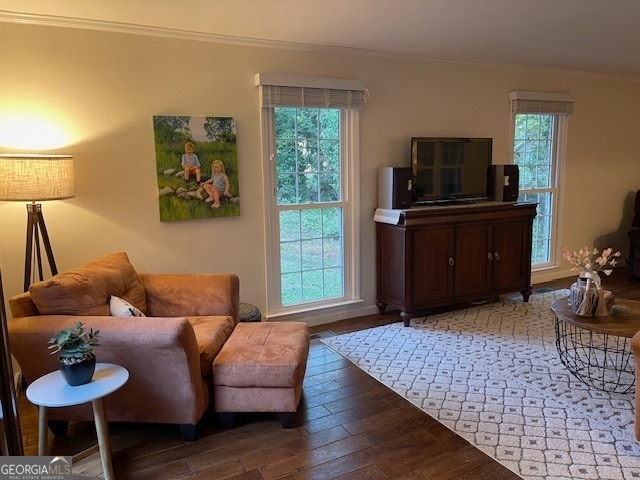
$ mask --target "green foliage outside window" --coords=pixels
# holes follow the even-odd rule
[[[553,135],[553,115],[517,114],[515,122],[514,153],[516,162],[519,166],[520,176],[520,189],[525,190],[530,189],[547,188],[551,186],[551,174]]]
[[[275,108],[276,161],[276,204],[282,207],[279,214],[281,299],[284,306],[339,297],[343,295],[344,257],[343,251],[342,208],[326,204],[342,201],[340,135],[340,111],[336,109],[304,108]]]
[[[313,202],[332,202],[341,200],[340,186],[341,182],[340,159],[340,126],[338,110],[310,108],[278,108],[276,117],[277,191],[277,200],[279,205],[299,204]]]
[[[515,119],[514,146],[514,159],[519,168],[519,175],[520,201],[538,202],[537,213],[533,226],[532,265],[550,262],[552,233],[553,194],[551,190],[555,185],[553,174],[555,152],[554,151],[554,138],[555,114],[516,114]]]

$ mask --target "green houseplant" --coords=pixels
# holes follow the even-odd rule
[[[84,327],[84,323],[78,322],[72,327],[68,327],[54,335],[49,341],[49,347],[48,348],[52,350],[51,354],[59,354],[60,369],[63,376],[69,385],[74,386],[81,385],[89,382],[94,374],[96,360],[93,351],[93,347],[99,345],[99,337],[100,331],[91,329],[87,332]]]

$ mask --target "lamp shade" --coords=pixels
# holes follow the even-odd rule
[[[37,201],[62,199],[74,197],[74,179],[73,160],[72,156],[64,155],[9,154],[1,154],[0,159],[0,201]]]

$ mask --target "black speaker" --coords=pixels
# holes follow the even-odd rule
[[[385,167],[378,170],[378,208],[389,209],[407,209],[411,207],[412,195],[412,172],[410,167]]]
[[[505,202],[513,202],[517,201],[519,193],[519,170],[518,165],[512,164],[507,164],[503,165],[491,165],[488,170],[487,195],[491,200]]]

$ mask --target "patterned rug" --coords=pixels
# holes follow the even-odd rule
[[[321,339],[330,347],[514,472],[526,479],[562,480],[567,479],[601,480],[640,479],[640,444],[634,437],[634,393],[612,394],[588,387],[572,376],[560,362],[556,347],[551,302],[567,295],[567,290],[534,292],[528,303],[510,299],[491,304],[420,318],[413,319],[410,327],[404,327],[401,322],[352,333]]]

